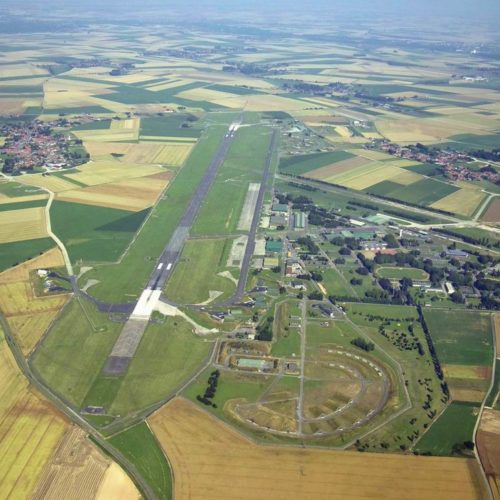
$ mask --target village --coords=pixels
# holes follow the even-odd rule
[[[0,126],[0,134],[4,139],[4,143],[0,150],[0,154],[3,159],[3,172],[14,175],[30,172],[35,172],[57,170],[74,167],[88,161],[89,156],[83,147],[81,141],[67,132],[55,130],[69,124],[65,119],[59,119],[55,121],[47,122],[36,120],[25,122],[7,123]]]

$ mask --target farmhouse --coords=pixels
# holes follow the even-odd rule
[[[306,288],[302,282],[300,281],[293,281],[291,282],[291,286],[293,289],[300,290],[305,290]]]

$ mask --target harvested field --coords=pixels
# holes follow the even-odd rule
[[[500,412],[495,410],[485,409],[482,418],[477,437],[477,445],[479,454],[489,482],[494,493],[494,498],[500,498]]]
[[[139,129],[140,125],[140,118],[130,118],[132,119],[118,120],[113,120],[112,119],[110,128],[112,129],[131,130]]]
[[[176,398],[148,419],[152,428],[169,458],[174,471],[176,498],[252,499],[269,494],[274,499],[356,498],[371,497],[406,499],[439,498],[480,498],[479,482],[475,460],[382,454],[305,449],[292,447],[258,446],[193,404],[181,398]]]
[[[467,216],[473,215],[476,209],[486,196],[486,194],[477,189],[461,189],[444,197],[431,205],[431,207]]]
[[[29,271],[33,269],[59,267],[64,265],[64,260],[60,251],[58,248],[54,248],[33,259],[1,273],[0,274],[0,284],[11,283],[22,281],[29,281]]]
[[[45,188],[56,193],[58,192],[75,188],[75,184],[62,178],[54,176],[42,176],[42,174],[34,174],[32,175],[19,177],[18,181],[23,184]]]
[[[367,165],[356,168],[348,172],[328,178],[328,181],[348,187],[352,189],[361,190],[390,179],[392,181],[403,185],[410,184],[415,181],[421,179],[421,176],[410,171],[406,171],[393,166],[389,163],[370,163]]]
[[[94,500],[137,500],[142,497],[140,495],[134,484],[121,468],[116,463],[112,463],[106,472]]]
[[[0,243],[5,243],[42,238],[48,236],[45,218],[45,207],[36,207],[17,210],[12,210],[3,212],[0,224]]]
[[[66,419],[47,402],[43,400],[30,389],[27,381],[19,370],[1,331],[0,332],[0,482],[2,486],[2,498],[29,498],[36,485],[45,465],[48,461],[67,427]]]
[[[84,204],[102,206],[131,211],[141,211],[153,205],[164,188],[168,185],[168,181],[172,176],[172,172],[165,172],[151,176],[126,180],[119,182],[94,186],[77,190],[67,191],[58,197],[59,200]]]
[[[61,253],[58,249],[53,249],[34,259],[6,271],[0,274],[0,311],[4,314],[12,332],[24,354],[28,354],[33,348],[67,301],[67,295],[60,295],[48,297],[35,298],[29,278],[29,271],[34,269],[58,267],[64,264]]]
[[[482,220],[486,222],[498,223],[500,220],[500,198],[496,197],[490,204],[485,213],[482,217]]]
[[[34,500],[50,499],[71,500],[93,500],[97,498],[105,499],[136,499],[139,495],[133,483],[117,464],[111,463],[110,459],[106,457],[88,440],[84,431],[77,427],[71,427],[66,433],[50,461],[46,466],[35,491],[33,495]],[[112,489],[113,485],[119,486],[117,492]]]
[[[307,173],[307,177],[323,180],[359,167],[368,165],[372,163],[370,160],[358,156],[358,157],[351,158],[334,163],[330,165],[325,166]]]
[[[108,161],[97,161],[89,163],[81,167],[74,173],[68,173],[66,177],[89,186],[120,181],[130,178],[146,177],[164,171],[161,166],[143,165],[139,167],[136,165],[130,165],[123,163],[118,160],[110,160]],[[71,189],[75,189],[75,185],[71,184]]]

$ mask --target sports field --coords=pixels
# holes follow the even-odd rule
[[[475,461],[449,458],[437,458],[351,452],[312,450],[291,447],[259,446],[248,440],[188,401],[177,397],[151,417],[149,422],[158,440],[169,457],[175,479],[176,498],[206,498],[207,490],[215,498],[252,498],[272,492],[273,498],[284,498],[296,497],[312,499],[319,496],[360,497],[377,497],[383,491],[384,498],[421,498],[426,496],[441,497],[478,498]]]
[[[382,278],[393,279],[397,279],[408,278],[414,280],[428,280],[429,278],[428,274],[424,271],[420,269],[415,268],[395,267],[378,267],[376,270],[376,275]]]

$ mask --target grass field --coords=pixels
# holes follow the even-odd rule
[[[239,128],[224,162],[221,166],[213,185],[202,206],[192,229],[192,234],[198,235],[223,234],[235,233],[247,192],[249,183],[254,182],[260,182],[269,145],[270,137],[270,132],[267,127],[257,126]]]
[[[210,291],[223,292],[219,299],[226,298],[235,288],[234,283],[227,278],[217,275],[226,268],[228,255],[233,239],[200,239],[198,240],[188,240],[185,246],[180,260],[167,284],[165,292],[167,296],[178,303],[189,304],[202,303],[210,298]]]
[[[67,427],[67,422],[63,416],[31,390],[27,381],[19,370],[16,362],[5,340],[4,333],[0,326],[0,458],[0,475],[2,487],[2,497],[7,498],[30,498],[45,467]]]
[[[375,272],[381,278],[393,279],[397,279],[408,278],[414,280],[428,280],[429,278],[428,274],[424,271],[420,269],[415,268],[397,267],[378,267]]]
[[[476,421],[478,410],[478,406],[472,403],[452,402],[430,429],[416,445],[416,449],[420,452],[429,452],[434,455],[450,455],[454,444],[460,444],[466,441],[471,441],[474,426]]]
[[[78,408],[98,375],[101,368],[121,329],[122,324],[109,321],[106,316],[96,312],[89,303],[84,304],[85,310],[78,300],[74,299],[65,309],[59,320],[51,329],[32,359],[32,365],[46,383],[73,406]]]
[[[87,262],[104,261],[114,261],[119,258],[148,214],[148,210],[133,213],[128,211],[61,201],[55,201],[51,208],[51,219],[53,231],[63,242],[73,262],[81,259]]]
[[[172,477],[169,465],[161,448],[146,423],[140,423],[114,436],[109,439],[110,443],[120,451],[126,458],[132,462],[159,498],[172,499]]]
[[[493,354],[492,333],[490,314],[477,312],[455,311],[439,311],[425,310],[424,315],[432,337],[440,362],[444,364],[475,365],[491,366]]]
[[[125,376],[121,378],[99,375],[86,395],[82,406],[93,405],[105,407],[108,414],[117,415],[125,415],[144,408],[163,399],[194,371],[208,354],[212,343],[202,338],[193,334],[191,326],[185,321],[174,318],[168,318],[164,324],[153,324],[148,327],[144,336]]]
[[[233,498],[248,499],[273,492],[273,498],[282,499],[293,497],[308,499],[329,496],[351,497],[356,498],[378,496],[383,486],[385,498],[420,498],[424,495],[438,495],[444,498],[458,495],[462,498],[476,498],[478,494],[475,464],[471,461],[453,459],[344,452],[286,447],[259,446],[249,441],[185,399],[175,399],[149,418],[151,427],[169,457],[175,478],[176,498],[206,498],[207,490],[218,499]],[[387,470],[391,470],[391,480],[387,481]]]

